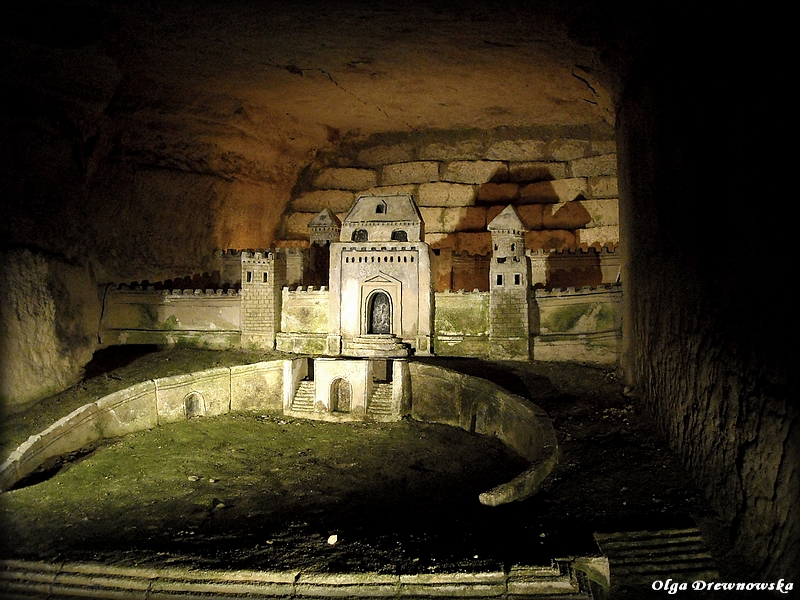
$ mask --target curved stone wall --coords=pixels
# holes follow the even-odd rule
[[[412,417],[419,420],[457,426],[467,431],[496,437],[531,462],[531,467],[511,481],[500,485],[480,495],[480,501],[484,504],[494,506],[534,495],[558,462],[560,452],[552,423],[546,412],[532,403],[486,380],[432,365],[412,362],[410,366],[412,386]]]
[[[282,412],[285,393],[292,389],[291,380],[307,359],[284,359],[231,367],[223,367],[142,382],[82,406],[17,447],[0,466],[0,491],[6,491],[50,459],[79,449],[101,439],[117,437],[162,424],[199,416],[213,416],[235,411],[252,410]],[[554,430],[548,416],[542,409],[488,381],[430,365],[411,363],[412,417],[419,420],[456,426],[468,431],[496,437],[531,462],[531,467],[514,479],[479,495],[483,504],[494,506],[533,495],[556,464],[559,452]]]
[[[77,409],[38,434],[34,434],[12,452],[0,466],[0,491],[5,491],[50,459],[76,450],[102,439],[117,437],[145,429],[195,416],[209,416],[223,414],[231,411],[266,410],[282,411],[284,372],[292,360],[277,360],[231,367],[223,367],[142,382],[115,392]]]

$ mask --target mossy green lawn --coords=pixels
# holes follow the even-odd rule
[[[81,406],[96,401],[104,396],[142,381],[188,373],[216,367],[227,367],[286,357],[288,356],[275,352],[253,351],[216,351],[197,349],[181,348],[156,352],[142,356],[126,365],[104,374],[91,378],[37,403],[27,410],[4,416],[0,433],[0,463],[15,448],[30,436],[42,431],[55,422]]]
[[[478,511],[493,512],[479,504],[477,494],[516,475],[528,465],[498,441],[449,427],[415,422],[330,424],[268,415],[232,414],[219,417],[194,419],[128,435],[94,452],[44,482],[5,493],[0,500],[6,541],[5,557],[53,560],[101,559],[132,564],[174,562],[195,565],[270,567],[323,567],[330,563],[332,553],[339,558],[354,552],[376,569],[404,562],[400,546],[372,550],[371,559],[347,543],[365,544],[365,539],[407,535],[414,531],[448,531],[464,518],[474,519]],[[334,533],[342,539],[335,552],[325,541]],[[464,560],[479,550],[463,547]]]

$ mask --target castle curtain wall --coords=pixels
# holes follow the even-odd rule
[[[489,292],[467,292],[461,291],[454,293],[447,291],[435,294],[434,354],[444,356],[489,356],[491,349],[489,338]]]
[[[140,288],[111,290],[105,296],[100,331],[100,341],[103,346],[126,344],[154,344],[166,346],[181,345],[219,349],[239,346],[241,339],[241,295],[233,290],[185,290],[166,291]]]
[[[310,286],[304,289],[300,287],[293,290],[287,287],[282,288],[281,325],[280,332],[276,334],[276,350],[301,354],[325,354],[328,325],[329,293],[326,286],[319,290]]]

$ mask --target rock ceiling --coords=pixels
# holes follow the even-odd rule
[[[469,128],[525,127],[540,125],[614,124],[613,97],[597,47],[609,48],[621,29],[614,14],[588,2],[511,4],[463,3],[457,8],[426,3],[224,2],[183,1],[164,3],[141,0],[130,2],[45,2],[4,7],[1,46],[4,53],[2,83],[11,102],[3,113],[3,183],[10,192],[7,240],[81,258],[90,242],[98,253],[128,253],[148,243],[162,250],[144,258],[155,264],[171,236],[178,236],[186,248],[200,253],[215,243],[232,242],[212,223],[214,211],[248,215],[238,220],[226,218],[227,227],[272,231],[299,172],[319,150],[376,133]],[[167,188],[195,199],[190,202],[142,204],[144,196],[157,197]],[[189,233],[176,233],[176,221],[195,213]],[[238,241],[269,243],[271,234],[251,234]],[[142,174],[152,169],[164,171],[153,178]],[[121,241],[123,227],[131,242]]]

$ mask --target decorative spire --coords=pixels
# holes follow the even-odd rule
[[[308,228],[324,228],[335,227],[341,229],[341,222],[331,210],[326,207],[308,223]]]
[[[487,229],[492,232],[499,231],[512,232],[517,232],[521,233],[527,231],[512,205],[509,205],[489,223]]]

